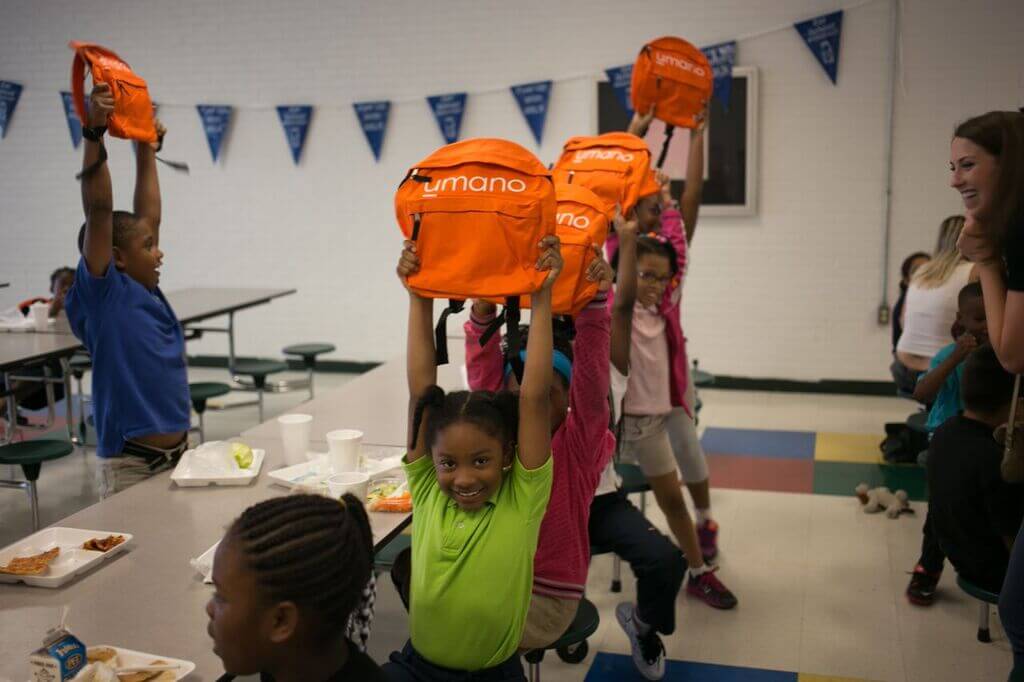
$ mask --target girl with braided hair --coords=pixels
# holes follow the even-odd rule
[[[364,592],[372,574],[373,540],[365,509],[357,497],[347,493],[340,502],[316,495],[294,495],[266,500],[247,509],[232,525],[216,551],[212,575],[215,591],[206,608],[210,620],[208,632],[214,641],[214,651],[221,659],[227,672],[218,682],[226,682],[238,675],[260,674],[261,682],[339,682],[350,680],[373,682],[386,680],[380,668],[345,635],[352,613],[363,608]]]
[[[519,392],[463,391],[447,393],[437,386],[432,301],[409,290],[407,369],[410,398],[409,449],[404,463],[414,507],[410,590],[410,639],[401,652],[394,652],[383,668],[392,681],[476,679],[498,682],[526,680],[517,651],[524,631],[532,586],[534,555],[552,484],[550,404],[553,359],[551,287],[562,266],[557,238],[549,235],[539,245],[538,270],[550,271],[540,290],[531,295],[532,319],[529,348]],[[406,241],[397,271],[403,281],[420,267],[415,245]]]

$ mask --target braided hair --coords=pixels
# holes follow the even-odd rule
[[[372,574],[373,542],[368,519],[362,503],[354,495],[346,494],[340,502],[318,495],[293,495],[271,499],[249,507],[231,526],[228,536],[237,540],[246,564],[256,575],[258,585],[264,596],[273,601],[293,601],[314,623],[313,630],[321,642],[346,631],[351,616],[359,605]]]
[[[511,392],[471,391],[459,391],[447,393],[437,385],[429,387],[418,400],[414,409],[412,442],[409,447],[415,448],[421,425],[426,418],[425,435],[428,447],[432,447],[439,433],[450,425],[460,422],[471,423],[510,448],[516,443],[518,432],[518,397]]]

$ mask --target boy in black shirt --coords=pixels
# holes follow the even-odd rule
[[[1004,370],[990,344],[977,349],[965,360],[961,391],[964,413],[949,419],[936,430],[930,445],[927,469],[930,498],[930,516],[940,545],[959,575],[978,586],[995,593],[1000,591],[1007,569],[1010,548],[1024,517],[1024,485],[1010,485],[1001,479],[1002,446],[993,438],[993,429],[1007,421],[1013,393],[1013,377]]]

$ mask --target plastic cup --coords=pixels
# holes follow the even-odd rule
[[[345,494],[350,493],[357,497],[360,501],[365,503],[369,485],[369,475],[365,473],[352,471],[332,475],[326,480],[327,485],[330,496],[335,499],[340,499]]]
[[[326,435],[329,450],[327,456],[328,471],[335,474],[358,471],[360,460],[361,444],[363,437],[363,432],[352,429],[342,429],[329,432]]]
[[[36,302],[30,306],[30,311],[36,331],[44,332],[49,330],[49,305],[41,302]]]
[[[306,453],[308,452],[313,416],[305,414],[288,414],[280,416],[277,420],[279,424],[281,437],[283,445],[285,461],[287,465],[299,464],[307,461]]]

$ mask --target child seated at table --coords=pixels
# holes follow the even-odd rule
[[[919,379],[914,391],[914,398],[923,403],[932,405],[927,420],[927,430],[932,433],[947,420],[962,411],[961,389],[964,361],[975,348],[989,340],[981,284],[976,282],[963,286],[958,296],[958,310],[954,329],[960,332],[955,341],[941,349],[932,359],[930,371]],[[929,606],[934,600],[935,590],[940,579],[945,559],[934,530],[931,508],[922,528],[922,549],[906,591],[908,601],[919,606]],[[922,463],[927,457],[926,451],[918,460]]]
[[[553,360],[551,287],[562,267],[557,238],[549,235],[541,243],[537,269],[550,271],[541,289],[531,296],[532,319],[531,340],[519,393],[480,391],[445,392],[437,386],[432,301],[410,290],[407,347],[407,375],[410,395],[409,448],[404,464],[413,501],[409,642],[382,667],[392,681],[475,679],[497,682],[526,680],[517,651],[524,632],[533,579],[534,555],[552,484],[550,400]],[[406,241],[397,271],[403,280],[420,268],[414,243]]]
[[[98,438],[98,489],[103,498],[173,466],[188,445],[187,436],[191,417],[183,329],[158,285],[163,254],[159,247],[161,204],[154,145],[136,143],[136,181],[133,212],[114,211],[111,184],[102,137],[114,101],[109,86],[100,82],[90,96],[89,126],[83,128],[84,148],[82,191],[86,220],[79,235],[80,264],[65,304],[72,330],[90,352],[93,365],[93,410]],[[160,139],[166,130],[157,122]]]
[[[1024,484],[1007,484],[1001,477],[1002,445],[993,436],[994,429],[1008,420],[1015,378],[1004,370],[991,346],[985,345],[973,352],[964,363],[962,386],[963,414],[951,417],[935,433],[931,442],[927,468],[930,495],[929,512],[939,544],[959,575],[993,594],[1000,592],[1009,560],[1009,551],[1024,518]]]
[[[247,509],[232,525],[216,551],[212,573],[215,592],[205,608],[210,620],[208,632],[226,671],[219,681],[226,682],[238,675],[259,674],[261,682],[342,682],[350,680],[373,682],[387,680],[379,667],[344,634],[352,614],[362,607],[363,591],[372,573],[373,539],[365,509],[357,497],[347,493],[340,502],[317,495],[293,495],[266,500]]]
[[[67,267],[59,267],[50,276],[50,298],[36,297],[28,299],[18,304],[18,309],[22,315],[28,316],[32,305],[36,303],[46,303],[49,307],[49,318],[55,318],[63,311],[65,297],[74,280],[74,270]],[[18,406],[30,410],[40,410],[46,408],[49,402],[45,383],[33,381],[12,381],[10,383]],[[61,378],[63,374],[60,360],[51,360],[43,364],[19,368],[16,373],[21,376]],[[53,401],[58,402],[64,399],[64,383],[53,383]],[[0,418],[6,419],[7,405],[5,400],[0,400]],[[0,374],[0,393],[5,389],[4,378]]]

